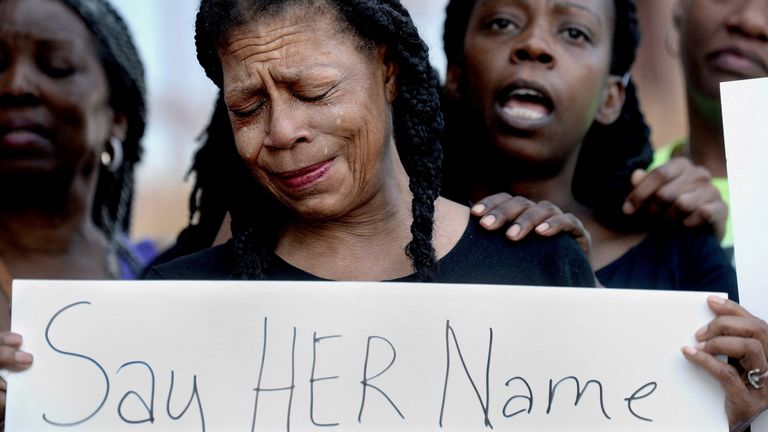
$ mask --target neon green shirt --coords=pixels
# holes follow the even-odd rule
[[[729,212],[725,228],[725,234],[721,242],[722,248],[733,248],[733,243],[732,220],[730,209],[730,196],[727,178],[712,178],[712,184],[720,193],[723,200],[729,208]],[[685,145],[685,140],[681,139],[655,150],[653,161],[648,170],[654,169],[666,163],[674,156],[681,154]]]

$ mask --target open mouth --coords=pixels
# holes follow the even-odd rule
[[[550,116],[554,109],[552,100],[544,90],[535,85],[524,83],[511,85],[502,92],[497,99],[503,112],[508,118],[526,121],[537,121],[542,120]]]

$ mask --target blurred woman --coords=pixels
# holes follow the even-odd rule
[[[124,22],[108,4],[101,0],[0,0],[0,182],[7,187],[0,188],[0,258],[13,278],[75,278],[94,279],[119,278],[139,269],[126,241],[133,193],[134,167],[140,156],[140,139],[144,131],[144,79],[142,65]],[[8,297],[10,287],[4,285],[4,292]]]
[[[678,0],[673,11],[674,26],[679,33],[677,43],[671,42],[667,45],[676,45],[683,68],[687,103],[688,135],[656,151],[654,157],[654,167],[677,157],[687,158],[704,167],[712,174],[712,182],[720,191],[727,204],[729,200],[720,92],[720,83],[726,81],[768,77],[768,0],[744,0],[728,1],[704,0]],[[728,219],[722,244],[732,255],[733,247],[732,221]]]
[[[0,329],[9,329],[8,301],[11,295],[10,278],[110,279],[131,276],[142,266],[127,241],[133,193],[134,168],[140,157],[140,142],[145,126],[144,78],[142,65],[125,24],[110,5],[102,0],[0,0],[0,185],[0,285],[2,289],[0,312]],[[8,368],[30,365],[31,356],[15,351],[21,343],[20,335],[1,333],[0,363]],[[4,404],[6,382],[0,381],[0,401]]]

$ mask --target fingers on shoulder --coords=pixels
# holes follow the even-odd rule
[[[487,214],[501,204],[510,200],[514,197],[507,193],[498,193],[484,198],[479,201],[472,207],[472,211],[473,215],[478,216],[482,216]]]

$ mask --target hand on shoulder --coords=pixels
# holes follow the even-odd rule
[[[674,157],[665,164],[649,172],[637,169],[633,174],[631,180],[634,188],[624,203],[624,212],[631,215],[639,211],[651,216],[658,216],[675,221],[681,221],[684,226],[691,227],[711,225],[720,240],[723,237],[728,216],[728,206],[722,199],[718,190],[711,182],[712,178],[710,173],[706,168],[696,165],[685,157]]]
[[[534,231],[541,236],[550,237],[560,233],[566,233],[576,240],[583,252],[590,258],[592,247],[591,236],[582,223],[576,216],[570,213],[565,213],[555,205],[547,201],[535,202],[521,196],[512,196],[507,193],[499,193],[482,199],[471,208],[472,215],[481,218],[480,223],[483,228],[490,230],[496,230],[509,225],[505,235],[512,241],[519,241]]]

